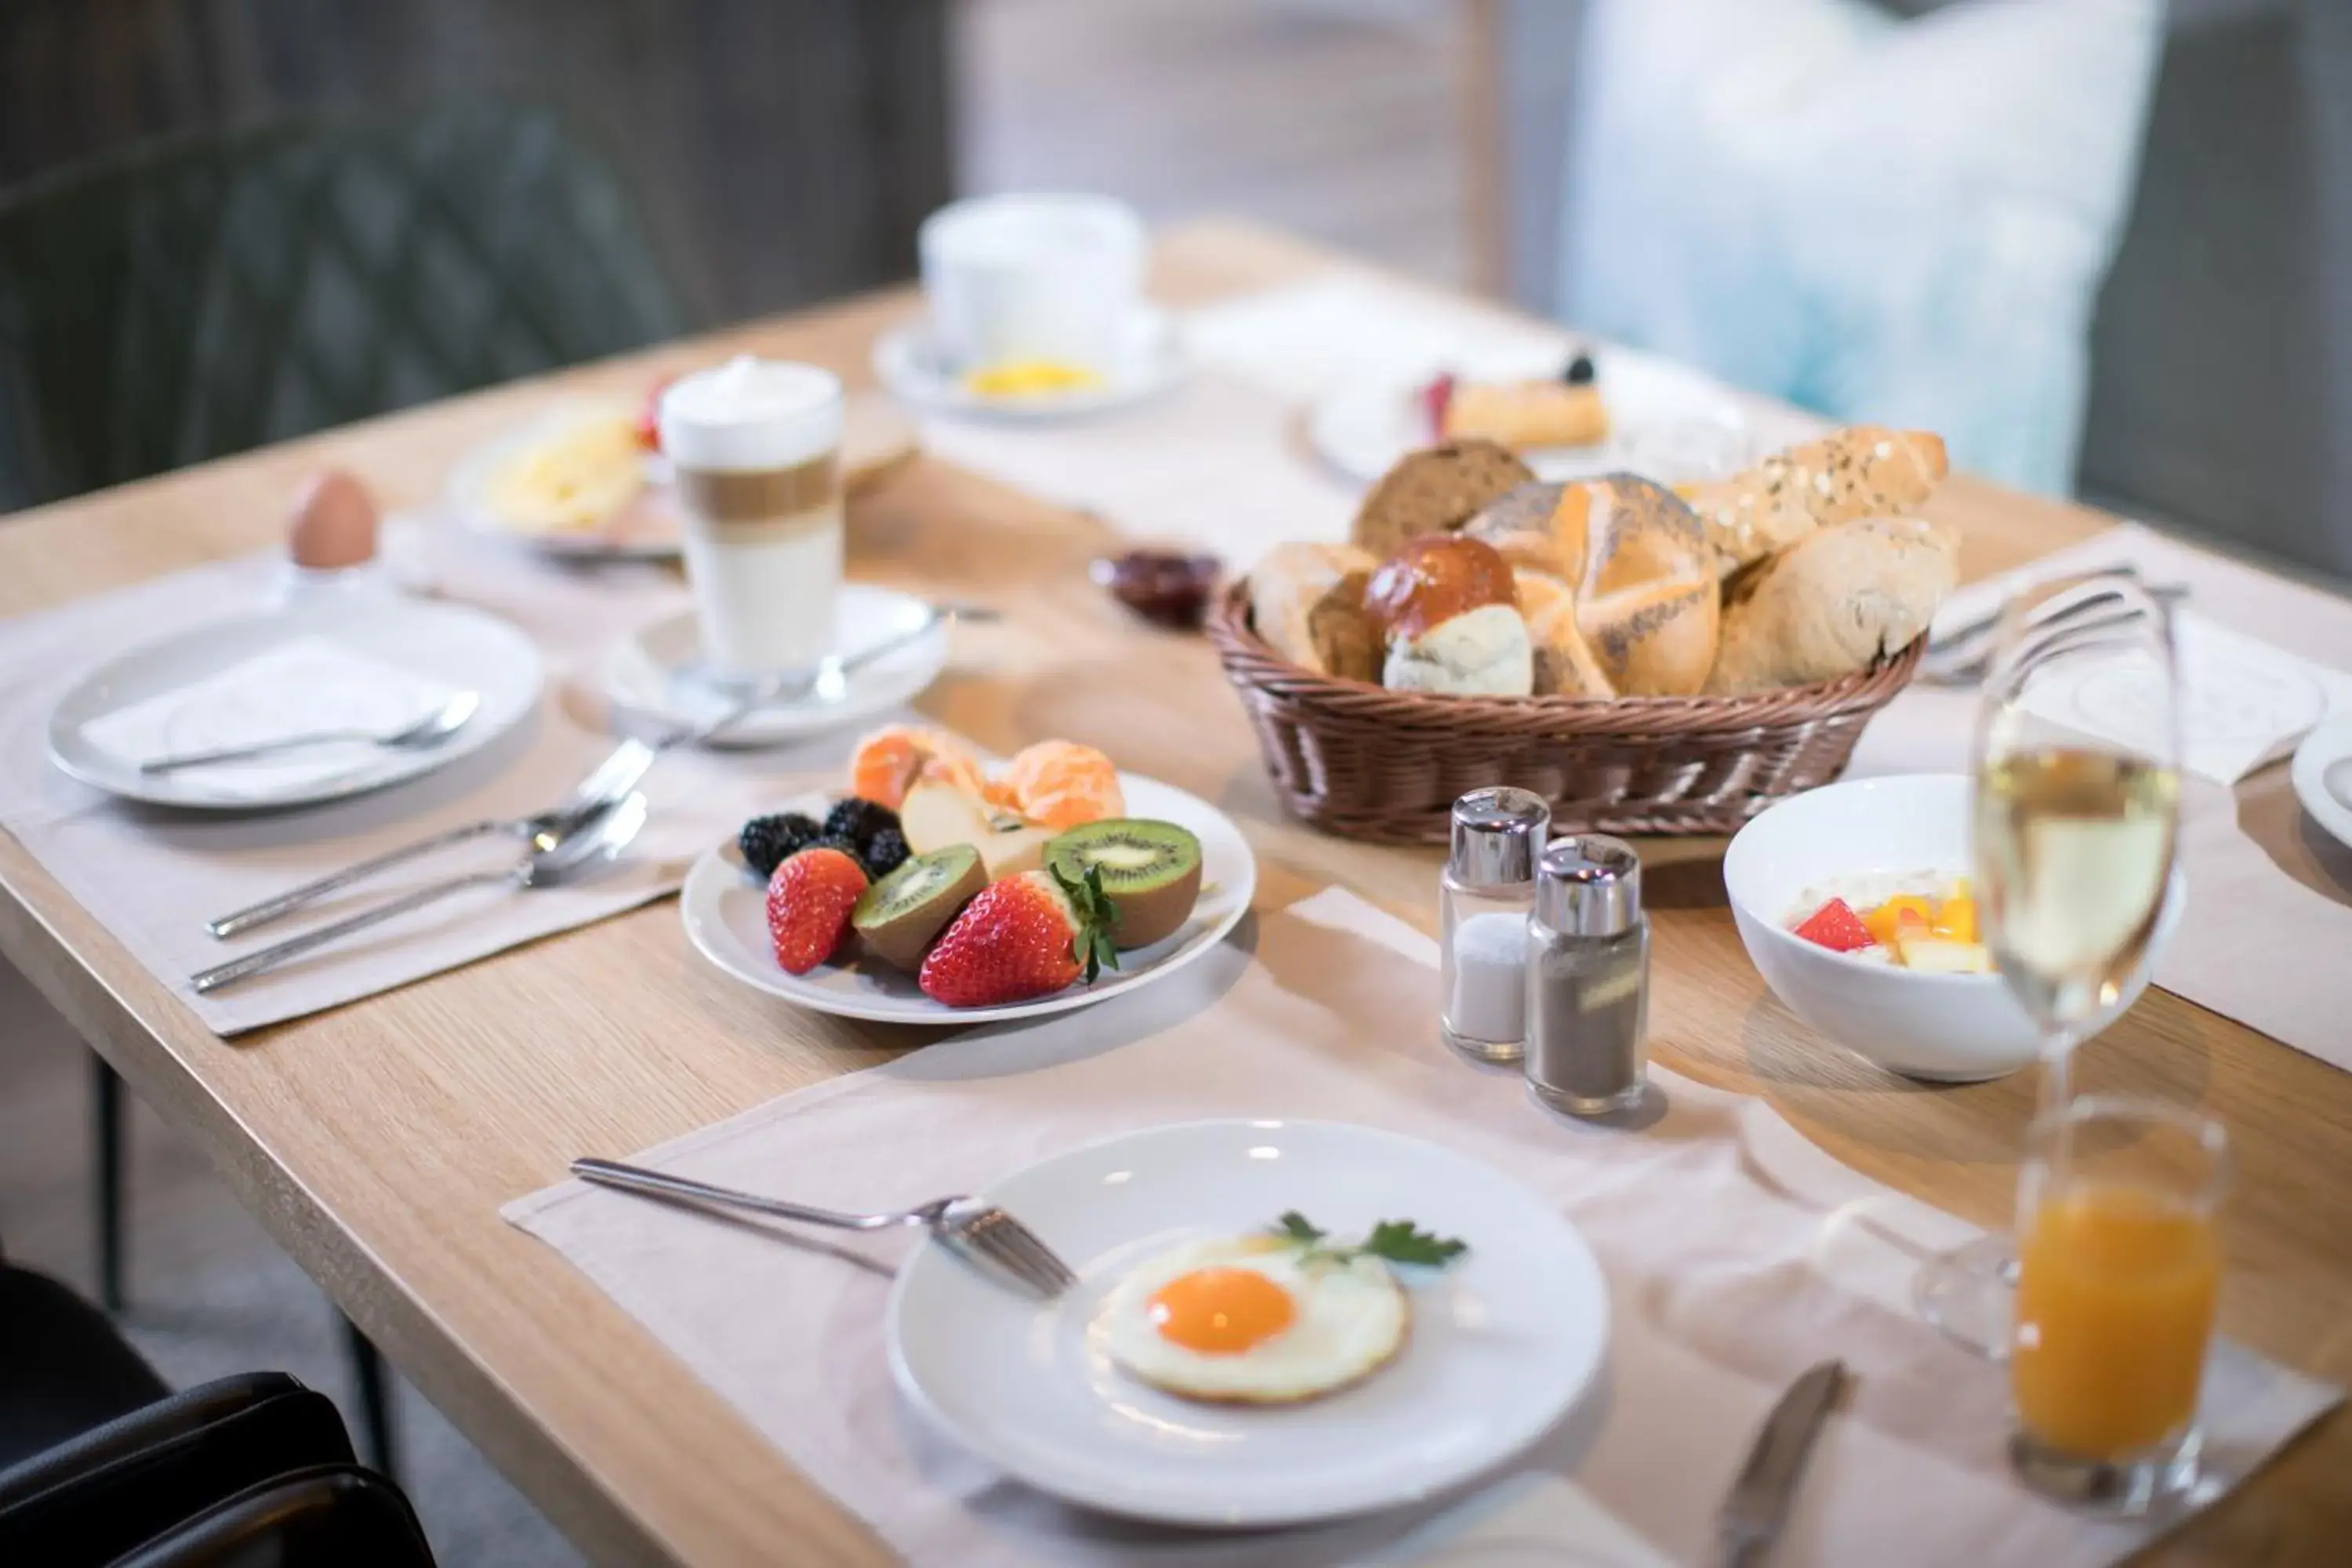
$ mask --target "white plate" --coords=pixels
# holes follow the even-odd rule
[[[920,1247],[893,1286],[886,1329],[894,1376],[913,1405],[961,1444],[1041,1491],[1118,1514],[1192,1525],[1265,1528],[1403,1505],[1468,1481],[1532,1445],[1567,1414],[1600,1371],[1609,1332],[1607,1288],[1591,1249],[1551,1205],[1517,1183],[1462,1153],[1381,1131],[1328,1121],[1192,1122],[1136,1131],[1034,1164],[984,1188],[1081,1274],[1081,1283],[1060,1300],[1043,1304],[1003,1288],[933,1244]],[[1469,1247],[1447,1271],[1406,1270],[1414,1316],[1398,1358],[1358,1385],[1305,1404],[1278,1407],[1219,1406],[1181,1400],[1128,1378],[1088,1343],[1087,1322],[1124,1271],[1158,1249],[1195,1237],[1255,1232],[1293,1208],[1339,1237],[1360,1237],[1380,1219],[1406,1218]]]
[[[2291,771],[2292,784],[2306,813],[2330,835],[2347,847],[2352,847],[2352,714],[2325,721],[2308,734],[2294,752]]]
[[[213,623],[131,651],[105,664],[64,695],[51,713],[47,733],[50,758],[72,777],[120,795],[157,804],[217,810],[269,809],[332,800],[395,784],[446,766],[487,746],[535,709],[543,674],[537,649],[519,629],[481,611],[449,604],[387,597],[383,601],[313,603],[287,610]],[[443,744],[425,751],[383,750],[374,761],[329,778],[278,791],[226,793],[183,774],[145,774],[88,742],[81,728],[102,715],[205,679],[282,643],[303,637],[323,637],[452,688],[477,691],[482,701],[471,720]]]
[[[1046,1015],[1083,1007],[1164,978],[1211,951],[1247,911],[1256,881],[1254,858],[1239,829],[1221,811],[1186,792],[1135,774],[1119,775],[1128,816],[1172,822],[1192,831],[1202,841],[1204,890],[1186,926],[1158,943],[1119,954],[1119,970],[1040,1000],[989,1008],[950,1008],[921,994],[913,976],[876,961],[843,969],[827,964],[805,975],[793,976],[776,963],[766,923],[764,886],[746,868],[732,841],[705,852],[690,869],[679,898],[688,935],[697,949],[721,969],[750,984],[820,1012],[878,1021],[956,1027]],[[782,809],[806,809],[789,802]]]
[[[928,317],[919,316],[882,334],[873,351],[874,370],[885,386],[910,405],[940,413],[1015,421],[1041,421],[1080,416],[1129,406],[1158,394],[1172,383],[1183,368],[1184,358],[1175,325],[1164,311],[1146,305],[1131,319],[1124,356],[1100,384],[1085,389],[1013,398],[981,396],[966,390],[956,370],[945,363],[930,340]]]
[[[450,471],[446,494],[451,511],[467,528],[551,555],[614,559],[669,558],[681,552],[683,525],[668,481],[667,465],[657,454],[647,453],[640,459],[646,482],[635,500],[597,527],[572,531],[539,531],[518,528],[501,519],[487,500],[492,476],[525,449],[554,438],[566,427],[593,419],[635,416],[635,409],[622,402],[582,400],[559,404],[527,423],[471,449]]]
[[[1521,455],[1542,479],[1559,481],[1656,467],[1685,429],[1721,431],[1728,468],[1743,467],[1754,456],[1745,416],[1727,390],[1703,374],[1637,351],[1606,346],[1591,350],[1612,429],[1609,441],[1591,447],[1537,449]],[[1468,380],[1488,382],[1551,378],[1561,374],[1570,353],[1535,345],[1523,351],[1478,357],[1459,366],[1435,366],[1412,381],[1372,383],[1333,394],[1311,406],[1307,422],[1308,440],[1319,455],[1347,477],[1369,485],[1407,453],[1433,442],[1419,390],[1444,367]],[[1695,476],[1677,471],[1662,477],[1666,483]]]
[[[650,717],[667,726],[700,724],[725,713],[733,700],[726,691],[696,675],[701,658],[698,617],[688,609],[646,626],[606,648],[597,668],[599,685],[608,699],[624,710]],[[949,627],[941,623],[929,635],[846,676],[843,698],[831,703],[809,700],[761,710],[732,725],[713,743],[755,747],[799,739],[865,721],[903,704],[929,687],[946,664]],[[835,614],[843,655],[852,655],[919,626],[929,613],[925,601],[892,590],[854,583],[842,588]]]

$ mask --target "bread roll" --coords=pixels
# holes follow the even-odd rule
[[[1527,697],[1533,688],[1533,649],[1527,626],[1514,606],[1493,604],[1452,616],[1415,637],[1396,638],[1391,641],[1382,670],[1382,684],[1393,689],[1458,695]]]
[[[1564,582],[1540,573],[1523,571],[1514,573],[1515,589],[1533,647],[1533,694],[1611,699],[1618,694],[1579,627],[1574,595]]]
[[[1528,696],[1533,691],[1533,648],[1526,625],[1519,614],[1512,574],[1496,552],[1481,542],[1451,535],[1436,535],[1411,541],[1375,571],[1365,592],[1365,611],[1386,639],[1381,681],[1391,689],[1466,695]]]
[[[1372,556],[1350,545],[1296,542],[1278,545],[1262,557],[1248,577],[1252,620],[1258,634],[1281,656],[1307,668],[1341,679],[1373,682],[1379,680],[1382,654],[1381,637],[1364,610],[1364,592],[1377,563]]]
[[[1610,419],[1598,387],[1591,383],[1574,384],[1554,379],[1497,384],[1466,383],[1454,387],[1444,411],[1443,433],[1447,438],[1483,437],[1519,452],[1536,448],[1595,446],[1608,439]]]
[[[1957,542],[1948,532],[1921,518],[1874,518],[1850,521],[1820,529],[1741,578],[1724,614],[1720,650],[1706,688],[1710,693],[1735,694],[1827,680],[1859,671],[1907,645],[1926,629],[1938,605],[1957,582]]]
[[[1720,602],[1713,555],[1698,520],[1680,499],[1663,487],[1634,476],[1616,475],[1555,487],[1525,486],[1482,510],[1463,533],[1492,544],[1518,570],[1555,580],[1574,596],[1576,626],[1609,691],[1624,696],[1688,695],[1700,690],[1715,660]],[[1571,659],[1573,653],[1552,625],[1531,628],[1540,647]],[[1541,674],[1556,674],[1555,663],[1540,659]],[[1554,499],[1548,514],[1539,506],[1548,489]]]
[[[1363,499],[1353,525],[1352,542],[1378,557],[1386,557],[1413,537],[1455,531],[1491,500],[1535,478],[1531,470],[1507,449],[1489,440],[1450,440],[1409,455],[1393,466]]]
[[[1923,502],[1949,468],[1943,441],[1931,432],[1860,426],[1839,430],[1816,441],[1791,447],[1728,479],[1697,487],[1689,496],[1720,559],[1722,576],[1796,542],[1816,528],[1859,518],[1906,513]]]
[[[1365,595],[1365,609],[1374,626],[1390,644],[1418,637],[1442,622],[1472,610],[1493,605],[1517,608],[1512,574],[1497,552],[1482,542],[1442,533],[1412,541],[1379,566],[1370,578]]]

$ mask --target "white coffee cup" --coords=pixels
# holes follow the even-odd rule
[[[836,647],[835,617],[843,568],[843,506],[838,458],[845,393],[837,376],[816,366],[745,357],[680,378],[664,392],[657,415],[662,448],[673,468],[685,527],[684,546],[707,665],[722,676],[745,677],[810,665]]]
[[[1133,209],[1112,198],[1081,195],[1010,195],[966,199],[940,209],[923,222],[919,236],[921,273],[934,342],[948,364],[959,373],[1032,358],[1076,365],[1107,376],[1118,371],[1141,297],[1147,250],[1146,227]]]

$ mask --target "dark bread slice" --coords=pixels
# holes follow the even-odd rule
[[[1355,544],[1383,560],[1411,538],[1455,531],[1496,499],[1535,479],[1533,471],[1509,449],[1481,437],[1448,440],[1407,455],[1390,469],[1362,500],[1351,534]]]

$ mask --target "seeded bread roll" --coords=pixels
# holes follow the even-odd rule
[[[1449,440],[1406,456],[1389,470],[1362,500],[1352,530],[1353,543],[1383,559],[1416,537],[1455,531],[1489,501],[1536,477],[1519,458],[1499,444],[1481,439]]]
[[[1697,519],[1679,498],[1653,481],[1622,474],[1557,486],[1524,486],[1483,510],[1463,534],[1491,543],[1517,570],[1556,581],[1573,596],[1576,628],[1607,689],[1621,696],[1691,695],[1702,687],[1716,658],[1719,602],[1713,554]],[[1558,657],[1538,658],[1539,677],[1562,678],[1559,659],[1574,665],[1574,650],[1550,624],[1530,623],[1538,647]],[[1590,689],[1590,679],[1570,670],[1577,686]],[[1534,595],[1548,607],[1552,596]]]
[[[1879,658],[1897,652],[1921,634],[1957,580],[1957,541],[1924,518],[1874,518],[1850,521],[1818,530],[1738,580],[1724,613],[1720,650],[1705,689],[1710,693],[1737,694],[1832,679],[1864,669]]]
[[[1863,517],[1905,514],[1923,502],[1949,468],[1942,438],[1929,432],[1859,425],[1836,431],[1816,441],[1793,447],[1728,479],[1697,487],[1689,497],[1720,559],[1721,576],[1793,544],[1819,528]]]
[[[1278,654],[1306,668],[1341,679],[1378,682],[1383,651],[1380,635],[1363,608],[1364,592],[1377,560],[1350,545],[1294,542],[1278,545],[1262,557],[1248,577],[1253,626]]]
[[[1618,694],[1578,625],[1576,602],[1572,591],[1560,580],[1538,572],[1519,571],[1513,574],[1521,613],[1532,642],[1534,694],[1610,699]]]

